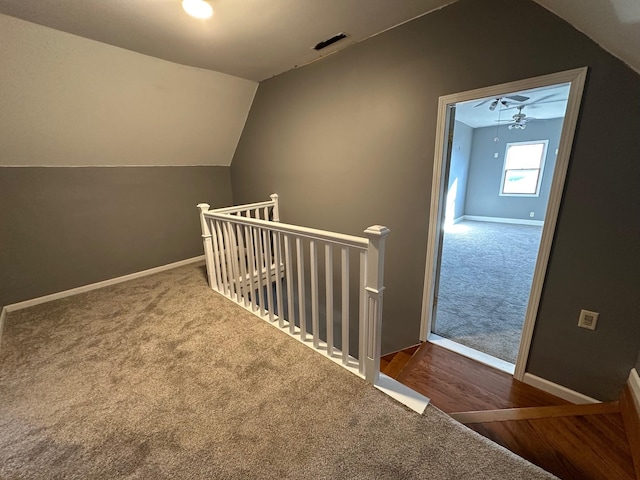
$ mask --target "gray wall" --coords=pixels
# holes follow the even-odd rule
[[[197,203],[206,202],[216,206],[232,205],[229,167],[78,167],[72,168],[0,167],[0,226],[0,269],[2,273],[0,287],[0,306],[10,304],[197,256],[203,254]]]
[[[640,102],[619,100],[640,98],[640,76],[562,20],[531,1],[463,0],[314,63],[261,83],[231,166],[235,202],[259,201],[274,191],[281,195],[282,220],[355,234],[377,222],[389,226],[383,334],[383,349],[386,353],[418,341],[438,96],[583,66],[590,68],[563,201],[528,366],[531,373],[604,400],[615,399],[636,359],[640,345],[639,299],[637,291],[640,280],[640,203],[636,197],[640,187],[640,146]],[[596,332],[576,327],[580,308],[601,312]],[[518,19],[519,41],[505,41],[505,25],[511,25]]]
[[[454,127],[454,135],[451,156],[446,203],[446,212],[448,217],[451,210],[453,212],[452,219],[456,219],[464,215],[467,190],[467,186],[470,164],[470,158],[474,129],[461,122],[456,121]]]
[[[499,130],[499,142],[495,144],[496,127],[478,128],[474,130],[465,211],[466,215],[534,220],[544,220],[556,157],[555,153],[559,143],[563,119],[530,122],[524,130],[510,130],[504,125]],[[531,141],[529,140],[549,140],[539,197],[499,196],[506,145],[511,142]],[[494,153],[498,153],[498,158],[494,158]],[[534,212],[533,218],[528,214]]]
[[[0,14],[0,106],[0,306],[163,265],[203,254],[196,203],[208,202],[216,206],[232,204],[229,165],[257,86],[255,82],[160,60],[9,17]]]

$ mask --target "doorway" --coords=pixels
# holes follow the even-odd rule
[[[579,69],[448,96],[440,98],[439,106],[422,319],[421,340],[436,343],[519,377],[523,376],[559,208],[586,71]]]

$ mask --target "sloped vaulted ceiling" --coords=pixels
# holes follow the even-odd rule
[[[216,71],[256,81],[260,81],[301,65],[309,63],[397,25],[450,4],[456,0],[404,0],[400,2],[387,0],[245,0],[209,0],[215,11],[213,18],[205,21],[191,19],[181,9],[180,0],[151,1],[145,0],[0,0],[0,12],[59,30],[178,63]],[[640,73],[640,0],[534,0],[566,20]],[[311,49],[315,44],[340,32],[348,33],[347,38],[320,52]],[[518,23],[527,19],[514,19],[513,25],[505,26],[505,34],[517,35]]]
[[[640,0],[535,0],[536,2],[562,18],[584,33],[598,43],[606,50],[621,59],[636,71],[640,73]]]

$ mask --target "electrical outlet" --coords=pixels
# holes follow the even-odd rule
[[[600,313],[586,310],[581,310],[579,319],[578,326],[586,329],[595,330],[598,319]]]
[[[529,215],[532,219],[533,218],[535,214],[532,210]]]

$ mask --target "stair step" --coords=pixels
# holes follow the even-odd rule
[[[403,350],[390,354],[384,356],[381,360],[381,372],[390,377],[395,379],[401,372],[409,361],[421,346],[418,344]]]

